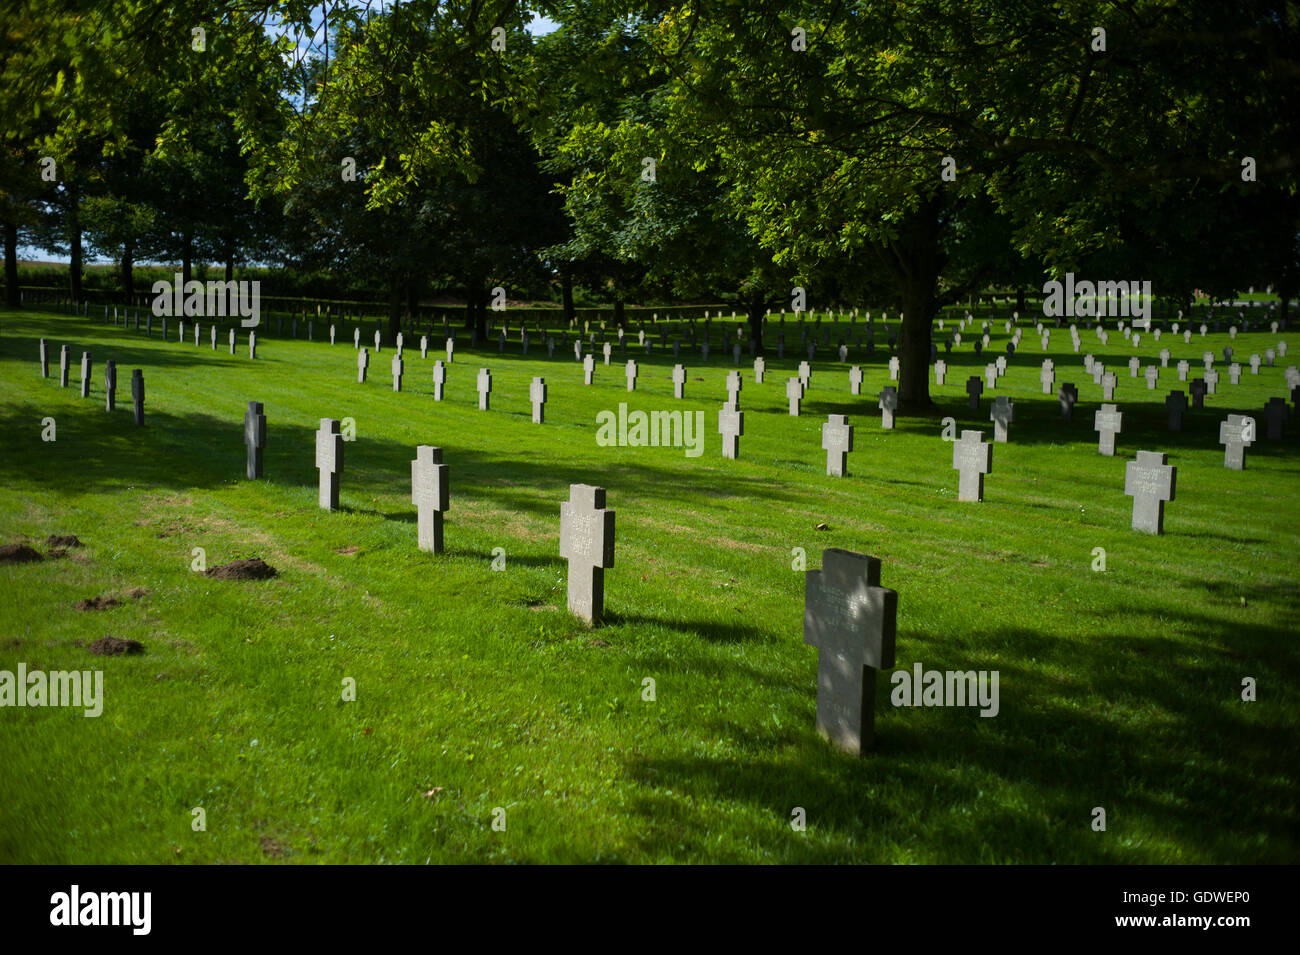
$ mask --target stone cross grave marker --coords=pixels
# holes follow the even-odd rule
[[[1014,419],[1014,404],[1008,396],[998,396],[992,404],[990,420],[994,423],[994,442],[1006,443],[1008,439],[1008,426]]]
[[[436,360],[432,374],[432,378],[434,386],[434,401],[443,401],[444,388],[446,380],[446,364],[441,360]]]
[[[249,401],[244,421],[244,438],[246,446],[246,476],[248,480],[260,479],[263,475],[263,455],[267,437],[267,425],[263,403],[254,401]]]
[[[1159,376],[1159,368],[1154,365],[1148,365],[1144,370],[1144,375],[1148,386],[1148,390],[1156,390]]]
[[[420,444],[417,448],[417,458],[411,462],[412,503],[417,509],[417,543],[420,550],[437,554],[443,552],[444,515],[449,509],[449,489],[448,466],[442,462],[442,448]]]
[[[374,349],[377,354],[381,352],[382,335],[380,331],[376,330],[374,334]]]
[[[1051,395],[1053,391],[1055,375],[1054,372],[1054,362],[1050,359],[1045,359],[1040,370],[1040,383],[1042,387],[1042,394]]]
[[[1213,367],[1215,356],[1213,352],[1207,351],[1202,354],[1202,360],[1205,370],[1208,370]]]
[[[533,377],[530,386],[530,399],[532,406],[532,422],[541,425],[544,421],[544,408],[547,397],[547,387],[543,377]]]
[[[391,366],[393,381],[393,389],[396,393],[401,391],[401,384],[404,371],[404,360],[399,352],[394,354]]]
[[[895,667],[897,592],[879,586],[881,563],[877,558],[835,548],[823,550],[822,569],[805,572],[804,643],[819,648],[816,730],[838,749],[856,756],[871,750],[874,740],[874,715],[877,672]]]
[[[755,383],[762,384],[764,380],[765,368],[765,360],[762,356],[755,358],[753,367]]]
[[[606,493],[604,488],[574,483],[570,488],[570,499],[561,506],[560,555],[569,562],[567,597],[569,611],[591,625],[599,624],[603,616],[604,570],[614,566],[615,531],[615,511],[606,509]]]
[[[1182,431],[1182,418],[1187,408],[1188,403],[1185,394],[1180,390],[1175,390],[1168,395],[1165,401],[1165,406],[1168,413],[1168,431]]]
[[[87,399],[90,395],[90,389],[92,365],[91,357],[89,352],[84,352],[81,359],[80,380],[80,396]]]
[[[1094,428],[1099,434],[1099,442],[1098,449],[1100,454],[1108,456],[1114,456],[1115,440],[1115,435],[1122,432],[1122,415],[1114,404],[1103,404],[1100,409],[1095,412],[1094,421]]]
[[[984,378],[988,389],[991,390],[995,388],[998,377],[996,365],[991,363],[985,365]]]
[[[727,403],[734,405],[738,407],[739,400],[739,393],[742,389],[743,381],[741,374],[737,372],[729,372],[725,380],[725,386],[728,393]]]
[[[60,355],[60,386],[64,388],[68,387],[69,379],[69,363],[70,359],[69,346],[65,344],[61,346]]]
[[[454,359],[455,341],[454,337],[449,337],[445,339],[446,361],[448,364],[453,363]]]
[[[1101,384],[1103,391],[1103,400],[1112,400],[1117,386],[1117,378],[1114,372],[1107,372],[1102,375]]]
[[[849,371],[850,395],[859,395],[863,378],[862,370],[860,366],[852,366]]]
[[[336,419],[321,418],[319,429],[316,433],[316,467],[319,472],[319,506],[323,509],[336,511],[339,507],[339,476],[343,468],[343,441],[340,428],[342,423]]]
[[[1134,498],[1131,525],[1131,529],[1156,534],[1163,533],[1164,502],[1175,500],[1176,468],[1167,464],[1167,454],[1158,452],[1138,451],[1136,460],[1126,464],[1125,494]]]
[[[811,370],[809,362],[805,361],[801,361],[798,367],[798,375],[805,389],[810,387]]]
[[[878,407],[882,413],[882,429],[887,430],[893,429],[895,424],[895,416],[898,406],[898,396],[896,387],[891,385],[883,388],[879,396]]]
[[[984,389],[984,386],[979,376],[972,376],[967,380],[966,390],[968,394],[968,405],[970,409],[975,410],[979,408],[980,397]]]
[[[1211,368],[1204,372],[1204,379],[1206,386],[1208,395],[1215,395],[1219,378],[1219,372],[1215,369]]]
[[[945,361],[941,360],[934,363],[934,369],[936,381],[936,385],[943,386],[945,381],[947,366]]]
[[[144,420],[145,386],[142,369],[135,369],[132,373],[131,385],[133,404],[134,421],[137,426],[143,426]]]
[[[718,423],[718,430],[722,437],[722,453],[724,457],[731,459],[738,459],[739,439],[744,433],[744,412],[740,411],[734,402],[728,401],[719,412]]]
[[[1177,364],[1178,381],[1186,382],[1190,366],[1188,361],[1184,360],[1180,360]]]
[[[1237,385],[1239,384],[1242,368],[1241,364],[1234,362],[1229,365],[1230,384]]]
[[[106,411],[111,412],[115,411],[116,373],[116,366],[115,361],[111,360],[106,361],[104,375],[106,399]]]
[[[1256,426],[1253,418],[1236,414],[1230,414],[1225,421],[1221,423],[1219,431],[1219,443],[1225,446],[1224,468],[1234,470],[1245,470],[1245,451],[1255,440]]]
[[[1130,376],[1135,378],[1138,377],[1141,365],[1140,359],[1136,356],[1132,356],[1129,361],[1128,365],[1130,372]]]
[[[604,363],[606,366],[610,365],[612,350],[612,345],[608,342],[604,342],[602,349]]]
[[[329,328],[330,344],[335,346],[336,342],[336,325],[332,323]]]
[[[674,366],[672,373],[672,380],[674,388],[674,397],[680,400],[683,396],[684,384],[686,380],[686,373],[684,368],[680,363]]]
[[[847,477],[847,455],[853,448],[853,426],[848,424],[846,416],[831,414],[822,429],[822,448],[827,451],[827,459],[826,472],[828,476]]]
[[[999,355],[994,363],[999,377],[1005,374],[1007,366],[1007,357]]]
[[[480,368],[477,378],[477,388],[479,396],[479,410],[485,411],[489,410],[489,404],[492,380],[489,368]]]
[[[891,381],[897,381],[899,378],[900,366],[900,360],[898,356],[891,356],[889,363],[889,375]]]
[[[786,394],[789,404],[789,414],[792,416],[799,416],[800,412],[801,401],[804,391],[803,381],[799,377],[794,377],[788,380],[786,388]]]
[[[362,348],[358,353],[357,361],[358,373],[358,383],[364,383],[366,379],[369,358],[368,355],[368,349]]]
[[[1161,367],[1168,367],[1168,362],[1170,357],[1170,353],[1168,349],[1163,349],[1159,352],[1159,356]]]
[[[1204,407],[1204,398],[1207,391],[1208,387],[1204,379],[1199,377],[1194,379],[1190,382],[1188,390],[1192,399],[1192,407],[1195,409],[1200,409]]]
[[[354,349],[361,347],[359,346],[361,331],[358,326],[354,331]]]
[[[627,389],[629,392],[634,391],[638,373],[638,367],[635,359],[630,359],[626,362],[625,369],[625,375],[627,383]]]
[[[42,377],[47,378],[49,377],[48,347],[45,338],[39,339],[39,360]]]
[[[255,331],[250,330],[248,339],[250,360],[256,360],[257,337]]]
[[[1249,362],[1252,374],[1256,375],[1258,374],[1261,361],[1261,356],[1258,354],[1252,354],[1249,359]]]
[[[963,502],[979,502],[983,501],[984,485],[984,476],[991,472],[992,445],[984,441],[984,432],[977,430],[963,430],[960,440],[953,442],[953,468],[959,470],[959,486],[958,501]]]
[[[593,381],[594,370],[595,364],[593,355],[589,353],[583,357],[584,385],[591,385]]]

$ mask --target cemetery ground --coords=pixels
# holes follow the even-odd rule
[[[1088,327],[1078,355],[1061,329],[1045,353],[1029,332],[998,386],[969,411],[964,384],[1004,347],[1001,316],[985,357],[954,348],[934,419],[899,418],[896,431],[882,431],[876,397],[888,381],[886,348],[865,361],[862,396],[849,395],[848,368],[821,350],[799,418],[788,415],[784,388],[802,356],[790,322],[784,360],[771,345],[762,386],[744,356],[740,459],[723,459],[716,427],[732,356],[683,348],[686,398],[673,399],[671,351],[628,349],[642,373],[629,394],[619,351],[588,388],[571,351],[470,349],[462,331],[441,403],[433,401],[434,337],[425,360],[408,334],[403,391],[393,393],[387,344],[358,385],[350,325],[337,344],[259,337],[258,355],[195,346],[102,324],[87,318],[23,311],[0,316],[0,544],[28,543],[46,559],[0,567],[0,669],[104,670],[103,716],[57,707],[0,710],[0,861],[11,863],[520,862],[1241,863],[1297,861],[1299,483],[1293,419],[1282,442],[1264,439],[1264,401],[1286,393],[1282,360],[1233,386],[1227,379],[1170,434],[1163,399],[1178,383],[1174,364],[1230,344],[1227,334],[1100,344]],[[814,570],[828,546],[879,556],[882,585],[898,591],[897,668],[999,671],[1000,709],[891,706],[888,674],[878,676],[875,750],[860,760],[833,750],[815,732],[817,651],[803,643],[804,574],[792,566],[801,547]],[[616,565],[606,572],[606,624],[590,630],[566,612],[558,512],[572,482],[602,485],[617,516]],[[631,409],[703,411],[705,450],[597,446],[595,414],[623,403]],[[1005,393],[1016,401],[1009,443],[996,445],[983,503],[961,503],[940,416],[991,435],[990,400]],[[1162,537],[1132,532],[1124,466],[1140,450],[1167,451],[1179,474]],[[442,447],[451,489],[442,556],[418,551],[409,466],[420,443]],[[313,436],[322,417],[355,419],[356,439],[346,444],[339,513],[319,510]],[[1086,350],[1119,374],[1116,457],[1099,456],[1092,418],[1102,391],[1081,368]],[[1241,472],[1224,469],[1218,426],[1230,411],[1254,415],[1261,433]],[[846,414],[857,431],[845,478],[827,477],[820,430],[828,414]],[[245,481],[244,412],[250,399],[266,405],[265,480]],[[197,547],[210,567],[258,556],[280,572],[270,581],[215,580],[191,569]],[[1038,383],[1042,357],[1080,391],[1070,423]],[[1154,392],[1127,373],[1130,353],[1150,362],[1162,346],[1174,353]],[[144,653],[96,657],[88,645],[106,635],[141,642]],[[133,425],[129,382],[135,367],[146,377],[145,427]],[[530,422],[529,383],[540,375],[549,387],[544,425]],[[1287,335],[1238,334],[1237,361]],[[117,411],[104,411],[103,364],[118,364]],[[491,411],[479,411],[474,379],[482,366],[493,374]],[[94,356],[91,398],[77,392],[82,350]],[[58,353],[70,343],[70,387],[58,387]],[[76,535],[83,545],[54,556],[49,536]],[[39,375],[38,338],[50,342],[51,378]],[[120,601],[104,611],[75,608],[96,595]],[[1243,678],[1257,680],[1258,702],[1242,702]],[[41,441],[43,418],[56,419],[57,440]],[[1093,831],[1093,807],[1106,809],[1106,832]],[[806,832],[790,826],[796,806],[806,811]],[[345,678],[355,680],[356,702],[342,700]]]

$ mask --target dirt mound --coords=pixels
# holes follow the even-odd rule
[[[128,591],[128,595],[134,599],[139,599],[145,596],[148,592],[144,587],[136,587]]]
[[[98,596],[81,600],[76,602],[75,607],[78,611],[105,610],[116,606],[120,603],[116,598],[103,596]]]
[[[48,547],[67,548],[72,548],[84,546],[76,535],[50,535],[47,539],[46,543]]]
[[[89,649],[94,654],[104,656],[113,656],[127,654],[139,654],[144,652],[144,646],[138,641],[113,637],[103,637],[91,643]]]
[[[259,558],[254,558],[235,561],[228,564],[211,568],[205,571],[205,576],[216,579],[231,580],[260,580],[269,579],[277,576],[279,572]]]
[[[15,564],[39,561],[43,559],[40,553],[25,544],[9,544],[0,546],[0,564]]]

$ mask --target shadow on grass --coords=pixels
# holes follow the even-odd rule
[[[976,708],[894,708],[887,674],[877,676],[876,749],[861,760],[836,752],[815,734],[815,658],[808,656],[806,686],[794,694],[772,693],[773,726],[715,719],[701,737],[727,739],[747,757],[629,755],[624,769],[641,791],[632,808],[641,818],[641,848],[648,853],[695,854],[715,861],[874,862],[901,860],[916,846],[922,860],[961,863],[1000,861],[1047,863],[1288,862],[1300,853],[1294,822],[1294,774],[1300,758],[1295,731],[1283,714],[1264,724],[1239,696],[1243,672],[1275,686],[1295,686],[1297,665],[1284,627],[1238,628],[1228,619],[1184,613],[1181,623],[1197,636],[1189,641],[1097,635],[1096,640],[1061,640],[1026,629],[1006,628],[980,634],[967,656],[948,634],[899,632],[900,669],[921,661],[926,669],[997,669],[1000,674],[1000,713],[983,719]],[[773,820],[750,841],[717,839],[728,806]],[[809,836],[793,833],[788,826],[794,806],[807,810]],[[1091,831],[1091,810],[1098,805],[1108,810],[1108,833]],[[717,857],[719,844],[734,846],[732,859]],[[996,647],[996,662],[980,658]]]

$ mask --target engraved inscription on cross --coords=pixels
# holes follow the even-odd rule
[[[249,401],[244,422],[244,434],[247,453],[246,474],[248,479],[260,479],[263,475],[263,453],[266,442],[267,432],[266,418],[263,412],[264,408],[261,402]]]
[[[836,747],[855,756],[868,751],[873,745],[876,671],[894,668],[898,593],[879,586],[881,562],[876,558],[839,549],[824,550],[821,570],[806,571],[804,626],[804,643],[819,648],[816,729]]]
[[[953,468],[959,470],[959,489],[958,500],[979,502],[983,500],[984,475],[991,472],[992,445],[984,442],[984,432],[977,430],[963,430],[960,440],[953,442]]]
[[[853,450],[853,426],[847,424],[847,416],[831,414],[822,429],[822,448],[827,451],[827,476],[847,477],[847,454]]]
[[[442,463],[442,448],[422,445],[417,447],[417,458],[411,462],[412,502],[417,508],[417,536],[419,549],[433,553],[443,553],[443,514],[449,510],[449,493],[448,466]]]
[[[1164,502],[1175,500],[1176,468],[1166,464],[1168,455],[1158,452],[1138,451],[1136,460],[1126,464],[1125,494],[1133,497],[1132,529],[1157,534],[1163,533]]]
[[[335,510],[339,508],[339,475],[343,468],[343,440],[341,434],[341,422],[336,419],[321,418],[319,429],[316,433],[316,466],[319,471],[319,505],[322,509]]]
[[[1122,415],[1114,404],[1103,404],[1094,416],[1094,430],[1099,433],[1099,454],[1113,457],[1115,449],[1115,435],[1122,432]]]
[[[570,500],[561,504],[560,555],[569,562],[567,597],[569,611],[590,624],[599,624],[603,615],[603,570],[614,566],[615,511],[606,509],[606,493],[604,488],[580,484],[570,485]]]

